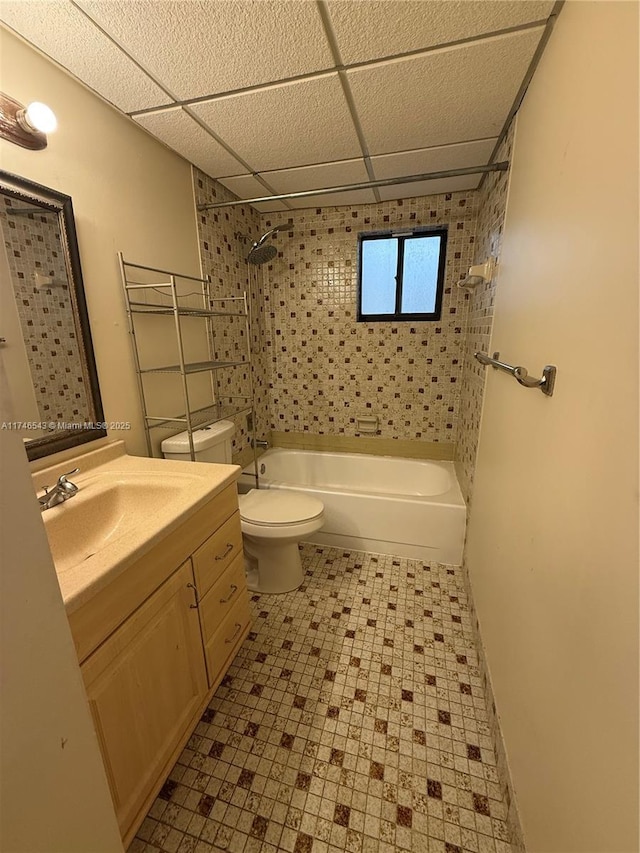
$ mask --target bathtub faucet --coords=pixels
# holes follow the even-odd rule
[[[267,440],[255,439],[251,439],[251,448],[265,449],[265,450],[269,448],[269,443]]]

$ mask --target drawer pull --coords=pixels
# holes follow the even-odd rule
[[[232,584],[230,588],[230,594],[226,597],[228,598],[221,598],[219,601],[220,604],[225,604],[229,602],[233,597],[236,592],[237,592],[238,588],[235,584]]]
[[[190,609],[197,609],[200,603],[198,590],[194,583],[188,583],[186,588],[193,588],[194,594],[195,604],[190,604]]]
[[[234,547],[232,543],[228,543],[227,542],[225,551],[223,553],[216,556],[215,559],[217,561],[224,559],[233,549],[233,547]]]
[[[233,642],[241,630],[242,626],[240,623],[235,623],[235,630],[231,637],[226,639],[225,640],[225,644],[228,644]]]

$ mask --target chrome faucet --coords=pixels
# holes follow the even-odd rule
[[[269,443],[267,440],[255,439],[251,439],[251,446],[259,449],[265,449],[265,450],[269,448]]]
[[[77,473],[81,470],[78,468],[60,476],[56,485],[50,490],[44,486],[45,494],[41,497],[37,499],[42,512],[65,501],[75,495],[78,491],[78,487],[74,484],[66,479],[68,477]]]

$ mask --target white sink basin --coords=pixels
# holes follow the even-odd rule
[[[78,493],[63,503],[43,512],[43,518],[52,554],[57,571],[62,572],[88,559],[120,537],[141,527],[148,527],[153,518],[176,502],[190,478],[182,476],[178,481],[174,476],[169,483],[155,482],[148,477],[117,477],[111,482],[106,478],[93,477],[91,482],[82,484],[78,478],[80,489]]]

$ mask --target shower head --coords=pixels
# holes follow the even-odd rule
[[[277,256],[277,249],[272,243],[266,244],[265,241],[275,233],[286,229],[290,226],[283,224],[274,227],[265,233],[258,241],[254,243],[247,257],[248,262],[256,265],[260,265],[271,260]]]

